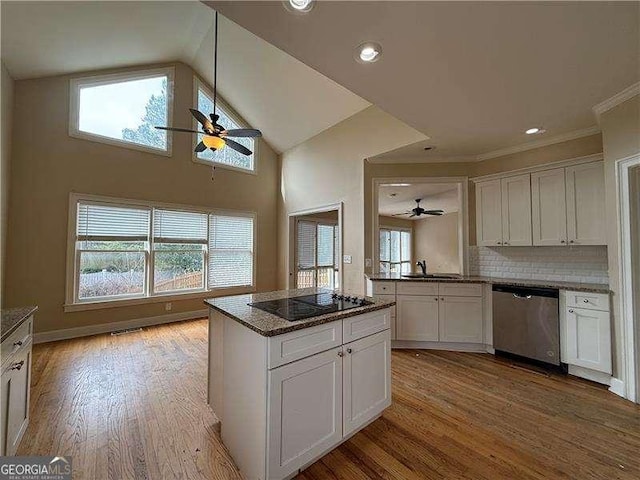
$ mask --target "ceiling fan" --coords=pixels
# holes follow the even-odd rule
[[[417,206],[411,210],[403,213],[397,214],[392,215],[395,216],[401,216],[409,214],[410,217],[418,217],[424,215],[440,216],[443,215],[444,211],[440,209],[428,210],[423,209],[420,205],[421,199],[416,199]]]
[[[204,151],[208,148],[215,152],[226,145],[244,155],[250,155],[253,153],[247,147],[227,137],[235,137],[254,138],[263,136],[261,131],[256,129],[225,129],[222,125],[218,124],[219,117],[216,113],[217,99],[217,91],[216,87],[217,79],[217,61],[218,39],[218,13],[216,10],[215,15],[215,25],[214,70],[213,95],[213,112],[208,117],[196,109],[189,109],[194,118],[199,122],[202,130],[201,132],[192,129],[160,126],[156,126],[155,129],[181,132],[196,133],[200,133],[204,135],[203,139],[196,146],[194,150],[197,153]]]

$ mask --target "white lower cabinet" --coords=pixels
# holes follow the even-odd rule
[[[390,334],[388,330],[345,345],[345,353],[343,367],[343,434],[347,436],[356,431],[391,405],[391,385]]]
[[[439,307],[439,340],[445,342],[483,343],[483,301],[482,297],[469,297],[449,296],[440,298]]]
[[[438,305],[438,296],[404,295],[397,295],[396,338],[400,340],[427,341],[439,341]]]
[[[342,399],[343,373],[342,346],[274,369],[269,372],[269,399],[268,478],[285,478],[341,441],[342,437]]]
[[[582,308],[567,308],[566,315],[566,330],[565,334],[566,356],[563,361],[569,364],[605,373],[612,374],[610,313],[606,311],[591,310]]]

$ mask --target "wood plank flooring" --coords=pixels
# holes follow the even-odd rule
[[[640,479],[640,407],[617,397],[596,384],[559,375],[546,375],[511,366],[511,362],[480,354],[409,350],[392,352],[393,405],[373,424],[305,470],[297,479],[488,479],[634,479]],[[30,425],[17,454],[60,454],[73,456],[75,479],[237,479],[241,477],[216,432],[217,420],[206,404],[207,323],[205,319],[146,328],[143,332],[117,336],[103,335],[34,346]]]

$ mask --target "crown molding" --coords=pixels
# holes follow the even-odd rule
[[[401,157],[396,157],[368,158],[367,162],[371,164],[425,164],[448,163],[467,163],[476,161],[476,157],[471,155],[469,156],[455,156],[445,157],[447,156],[428,158],[415,156]]]
[[[601,129],[597,126],[594,126],[539,140],[497,150],[478,155],[475,161],[482,161],[529,150],[542,147],[564,142],[600,133]]]
[[[598,122],[600,122],[600,116],[604,113],[622,103],[632,98],[637,95],[640,95],[640,82],[638,82],[598,104],[592,108]]]

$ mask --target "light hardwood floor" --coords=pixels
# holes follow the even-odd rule
[[[393,352],[393,404],[380,419],[304,471],[298,479],[513,479],[640,479],[640,407],[619,398],[595,384],[558,375],[544,375],[511,366],[510,362],[479,354],[411,350]],[[73,455],[74,479],[237,479],[241,477],[215,431],[217,420],[206,404],[207,321],[199,320],[147,328],[143,332],[114,337],[104,335],[34,346],[31,422],[17,454],[54,454]]]

